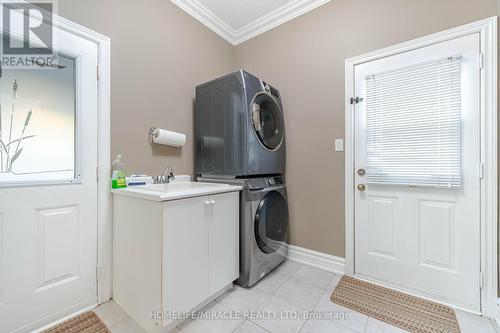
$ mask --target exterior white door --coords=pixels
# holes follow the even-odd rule
[[[48,68],[24,69],[4,69],[0,79],[1,99],[1,138],[6,147],[1,148],[0,197],[0,332],[27,332],[97,303],[97,284],[96,277],[97,255],[97,102],[97,44],[58,28],[54,33],[57,37],[58,65]]]
[[[354,109],[355,127],[355,276],[476,312],[480,311],[480,57],[480,34],[474,34],[365,63],[355,66],[355,93],[360,99]]]

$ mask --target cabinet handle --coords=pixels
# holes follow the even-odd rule
[[[205,201],[206,206],[207,205],[211,204],[211,201]]]
[[[211,199],[210,204],[214,205],[216,203],[214,202],[216,201],[212,200]]]

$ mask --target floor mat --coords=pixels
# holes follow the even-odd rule
[[[94,312],[87,312],[66,321],[50,329],[41,333],[112,333]]]
[[[455,312],[449,307],[432,302],[387,288],[346,276],[343,276],[337,286],[331,297],[331,301],[338,304],[413,333],[460,333],[460,329],[456,317]]]

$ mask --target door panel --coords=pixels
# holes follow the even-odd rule
[[[369,218],[369,251],[374,254],[379,254],[396,258],[398,234],[398,221],[397,217],[398,209],[398,198],[382,197],[369,197],[369,207],[370,211]]]
[[[79,272],[79,255],[78,246],[80,237],[79,232],[79,224],[80,216],[78,206],[69,206],[71,207],[42,209],[37,211],[35,245],[37,252],[37,286],[36,293],[46,290],[71,281],[78,278]]]
[[[475,311],[480,311],[480,180],[478,174],[480,159],[479,68],[480,42],[478,33],[460,38],[361,64],[355,67],[355,92],[363,101],[355,106],[355,170],[366,169],[368,174],[355,172],[355,276]],[[426,125],[429,118],[418,119],[418,114],[430,106],[418,100],[420,92],[428,98],[435,98],[441,91],[430,89],[423,83],[426,75],[435,69],[426,66],[441,59],[452,61],[459,58],[459,62],[444,68],[441,74],[433,71],[428,80],[451,80],[447,87],[457,90],[451,75],[458,67],[460,80],[460,99],[450,104],[450,110],[459,106],[459,123],[455,114],[442,119],[446,132],[437,132]],[[372,80],[379,75],[398,75],[417,67],[412,78],[392,90]],[[439,137],[429,136],[428,133],[442,133],[449,140],[455,140],[459,134],[459,145],[450,145],[445,157],[440,156]],[[366,98],[381,91],[392,100],[371,100]],[[418,141],[408,140],[418,127],[421,132]],[[367,105],[378,113],[367,118]],[[397,135],[402,137],[400,146],[392,139]],[[367,120],[370,120],[371,131],[367,133]],[[365,185],[366,190],[357,190],[359,184]],[[414,110],[408,100],[416,100]],[[368,153],[372,164],[366,167]],[[431,148],[436,150],[437,154],[428,154]],[[415,127],[407,128],[410,122],[415,123]],[[435,112],[441,112],[439,102]],[[417,170],[418,174],[412,174],[409,170]],[[449,187],[445,177],[449,174]],[[404,96],[404,100],[399,100],[400,94]],[[392,162],[384,164],[385,158]],[[450,141],[442,141],[446,146]],[[384,114],[385,106],[389,111]]]
[[[96,277],[97,255],[97,80],[97,45],[67,31],[55,28],[60,63],[58,68],[42,69],[4,69],[0,84],[2,108],[2,137],[12,143],[10,153],[4,150],[0,161],[2,165],[0,173],[0,210],[1,214],[0,255],[0,332],[28,332],[87,307],[97,304],[97,284]],[[10,119],[13,108],[12,132],[5,119]]]
[[[429,266],[431,268],[455,270],[455,263],[456,253],[455,216],[454,212],[455,208],[455,203],[450,202],[430,201],[424,200],[419,202],[419,210],[418,214],[419,218],[419,260],[420,264]]]
[[[0,210],[0,313],[2,310],[3,305],[4,307],[4,298],[5,282],[4,274],[5,270],[4,266],[5,260],[4,236],[5,235],[4,220],[4,212]]]
[[[228,193],[210,196],[209,200],[212,206],[212,217],[210,222],[209,255],[210,268],[209,285],[209,293],[214,294],[238,278],[239,273],[239,195],[236,191],[236,193]]]
[[[206,299],[209,295],[209,283],[207,279],[209,275],[209,255],[207,250],[209,246],[209,203],[208,196],[171,201],[164,204],[164,241],[163,257],[165,267],[164,272],[164,289],[163,293],[164,311],[189,311]],[[190,240],[186,245],[186,238]]]

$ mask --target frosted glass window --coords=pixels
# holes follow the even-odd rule
[[[461,57],[451,57],[372,75],[366,77],[366,178],[368,183],[441,187],[461,187],[461,67],[462,61]]]
[[[1,100],[0,123],[0,184],[13,183],[64,181],[73,181],[78,178],[76,170],[76,123],[75,60],[60,55],[58,60],[59,64],[56,68],[34,69],[3,69],[0,81],[0,96]]]

